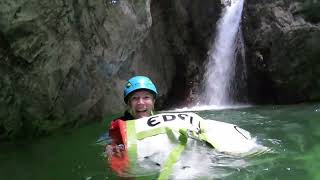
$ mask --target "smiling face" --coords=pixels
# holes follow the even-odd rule
[[[138,119],[139,118],[151,116],[153,111],[154,107],[155,100],[153,94],[146,90],[139,90],[134,92],[130,96],[128,100],[128,105],[130,108],[130,112],[134,118]]]

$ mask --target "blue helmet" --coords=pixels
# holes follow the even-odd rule
[[[155,98],[158,93],[157,94],[157,90],[155,86],[151,80],[147,77],[143,76],[137,76],[133,77],[128,80],[124,89],[124,100],[127,104],[127,98],[129,94],[137,90],[143,90],[143,89],[151,91]]]

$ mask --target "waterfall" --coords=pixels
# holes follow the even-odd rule
[[[212,44],[208,53],[208,63],[206,67],[205,78],[204,77],[205,84],[205,88],[203,96],[203,103],[207,105],[218,105],[216,106],[233,105],[233,100],[231,97],[232,91],[232,87],[231,83],[235,75],[236,44],[237,36],[239,34],[239,28],[241,20],[243,6],[244,0],[230,0],[228,6],[227,4],[223,10],[222,15],[217,25],[216,36],[214,43]]]

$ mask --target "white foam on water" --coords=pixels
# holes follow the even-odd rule
[[[163,112],[187,112],[198,111],[213,110],[217,110],[234,109],[239,109],[244,108],[251,107],[251,105],[245,104],[241,104],[237,105],[199,105],[191,107],[187,107],[179,108],[168,110],[160,111]]]

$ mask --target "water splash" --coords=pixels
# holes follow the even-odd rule
[[[239,31],[244,0],[232,0],[230,6],[225,6],[223,11],[222,18],[218,22],[217,31],[217,35],[213,45],[210,49],[209,54],[209,59],[205,75],[205,83],[206,87],[203,96],[203,104],[210,105],[228,105],[232,104],[232,100],[230,97],[231,93],[231,82],[235,74],[235,64],[236,38]]]

